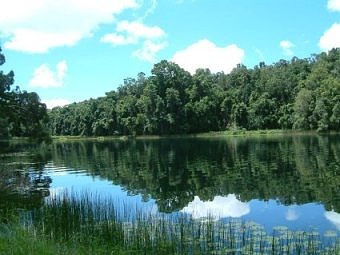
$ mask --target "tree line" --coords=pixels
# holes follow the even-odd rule
[[[49,132],[47,128],[48,116],[46,105],[41,102],[37,93],[33,92],[21,91],[19,86],[16,86],[13,90],[11,87],[14,82],[14,73],[12,70],[6,74],[0,69],[0,139],[6,139],[13,136],[18,137],[28,137],[40,139],[44,139],[49,137]],[[5,57],[2,52],[0,47],[0,66],[5,63]]]
[[[323,131],[340,130],[340,47],[325,53],[320,53],[304,59],[294,57],[291,61],[281,60],[270,65],[261,62],[252,69],[240,64],[228,74],[220,73],[211,73],[209,69],[198,69],[193,75],[172,62],[164,60],[154,65],[148,78],[144,73],[139,73],[136,78],[127,78],[118,89],[106,93],[106,96],[60,107],[47,111],[45,104],[41,103],[38,93],[21,91],[19,87],[11,88],[14,82],[13,70],[6,74],[0,70],[0,137],[23,136],[44,138],[49,135],[62,135],[102,136],[120,134],[127,135],[180,134],[239,129],[255,130],[260,129],[294,129]],[[0,66],[5,63],[5,58],[0,49]]]
[[[149,78],[143,73],[139,73],[136,78],[127,78],[121,86],[115,91],[106,92],[106,96],[68,105],[64,107],[58,107],[49,112],[50,121],[49,125],[52,135],[69,135],[102,136],[118,134],[130,135],[179,134],[236,129],[254,130],[259,129],[295,129],[324,131],[340,129],[340,48],[324,53],[313,55],[309,58],[301,59],[294,57],[291,61],[281,60],[271,65],[267,65],[263,62],[251,69],[241,64],[234,68],[230,74],[218,73],[211,73],[209,69],[199,69],[192,75],[174,63],[164,60],[154,65]]]

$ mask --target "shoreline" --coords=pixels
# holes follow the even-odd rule
[[[131,140],[153,140],[162,139],[195,138],[215,138],[238,137],[258,137],[273,136],[271,137],[280,136],[284,136],[307,135],[317,135],[321,136],[326,135],[333,135],[340,134],[340,132],[335,131],[323,132],[311,131],[285,130],[274,129],[272,130],[235,130],[217,131],[213,131],[201,133],[191,134],[179,134],[157,135],[128,135],[106,136],[53,136],[51,137],[53,141],[62,141],[85,140],[95,140],[99,141],[112,140],[118,140],[122,141]]]
[[[340,135],[339,131],[318,132],[314,130],[291,130],[271,129],[266,130],[236,130],[214,131],[206,132],[202,133],[184,134],[151,135],[124,135],[102,136],[59,136],[51,136],[51,141],[87,141],[85,140],[94,141],[105,141],[116,140],[120,141],[135,140],[150,140],[171,139],[175,139],[206,138],[219,138],[242,137],[246,138],[255,137],[269,137],[292,136],[314,135],[319,136],[336,135]],[[0,142],[32,142],[29,137],[12,137],[1,139],[0,137]]]

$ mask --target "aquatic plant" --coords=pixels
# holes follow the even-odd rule
[[[149,210],[146,212],[139,208],[130,208],[122,202],[107,198],[103,199],[99,196],[86,193],[82,195],[69,193],[48,199],[45,204],[40,208],[24,214],[21,220],[27,232],[48,244],[53,243],[54,247],[62,245],[73,251],[81,249],[81,254],[101,253],[128,254],[274,254],[339,254],[340,246],[338,234],[333,231],[328,231],[322,236],[316,231],[290,231],[287,227],[281,226],[274,228],[272,233],[267,233],[262,225],[252,222],[246,222],[239,220],[231,220],[227,222],[210,217],[198,220],[193,218],[189,215],[183,214],[170,215],[157,213]]]

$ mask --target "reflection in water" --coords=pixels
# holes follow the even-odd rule
[[[298,212],[297,211],[297,207],[295,206],[289,206],[286,213],[286,220],[289,221],[293,221],[297,220],[300,216]]]
[[[340,192],[339,188],[340,178],[340,136],[289,135],[280,137],[243,138],[243,137],[199,139],[195,138],[144,140],[131,140],[54,142],[48,149],[40,149],[38,153],[30,154],[28,149],[20,150],[30,159],[26,161],[13,154],[17,148],[9,150],[0,155],[0,167],[7,171],[1,171],[0,190],[19,169],[25,178],[20,177],[14,186],[20,187],[20,183],[35,184],[42,189],[44,180],[52,180],[45,187],[54,195],[66,188],[81,192],[85,189],[107,196],[115,196],[122,200],[127,200],[128,206],[134,203],[156,205],[159,211],[164,213],[181,212],[192,213],[195,218],[210,212],[223,217],[241,217],[247,220],[254,220],[268,226],[282,225],[290,223],[305,229],[314,225],[330,224],[325,217],[334,223],[337,214],[324,214],[325,210],[340,213]],[[39,194],[37,206],[43,202],[43,197],[47,194]],[[4,202],[11,198],[1,197]],[[12,163],[19,162],[21,167]]]
[[[121,186],[131,194],[141,194],[146,198],[151,197],[155,199],[161,212],[179,211],[186,206],[197,196],[204,201],[213,200],[215,196],[226,196],[233,193],[243,202],[249,201],[253,199],[267,200],[274,199],[285,205],[302,204],[312,202],[321,203],[329,210],[340,212],[340,192],[339,188],[340,178],[339,168],[340,162],[340,136],[332,136],[293,136],[270,138],[247,138],[237,137],[225,139],[171,139],[149,140],[110,141],[96,142],[91,141],[83,142],[75,142],[55,143],[52,148],[53,164],[58,167],[65,167],[74,171],[86,171],[89,175],[102,177],[117,185]]]
[[[49,190],[52,179],[45,172],[44,167],[47,161],[51,159],[51,154],[45,151],[40,151],[36,145],[28,143],[21,144],[17,143],[12,144],[8,142],[5,144],[0,142],[1,147],[0,154],[0,210],[4,208],[8,209],[13,208],[25,208],[27,209],[39,207],[43,204],[43,198],[49,196]]]
[[[331,223],[335,225],[338,230],[340,231],[340,214],[333,211],[327,211],[326,213],[325,211],[325,216]]]
[[[206,217],[213,218],[222,218],[233,217],[237,218],[247,214],[251,211],[247,203],[242,202],[238,200],[234,194],[229,194],[227,197],[217,196],[211,201],[203,201],[197,196],[195,196],[194,200],[181,210],[182,212],[191,214],[194,219],[202,218]]]

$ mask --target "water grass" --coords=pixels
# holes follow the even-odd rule
[[[274,228],[272,233],[267,233],[261,225],[251,222],[244,222],[240,220],[231,220],[227,222],[209,217],[203,220],[195,220],[189,215],[182,214],[172,215],[159,214],[149,210],[145,211],[137,208],[130,208],[121,204],[116,208],[117,201],[110,199],[104,199],[97,195],[66,194],[48,199],[41,208],[22,214],[16,223],[2,223],[0,229],[0,254],[236,254],[330,254],[339,254],[340,248],[338,233],[334,231],[329,231],[322,235],[314,231],[298,231],[294,232],[283,226]]]

